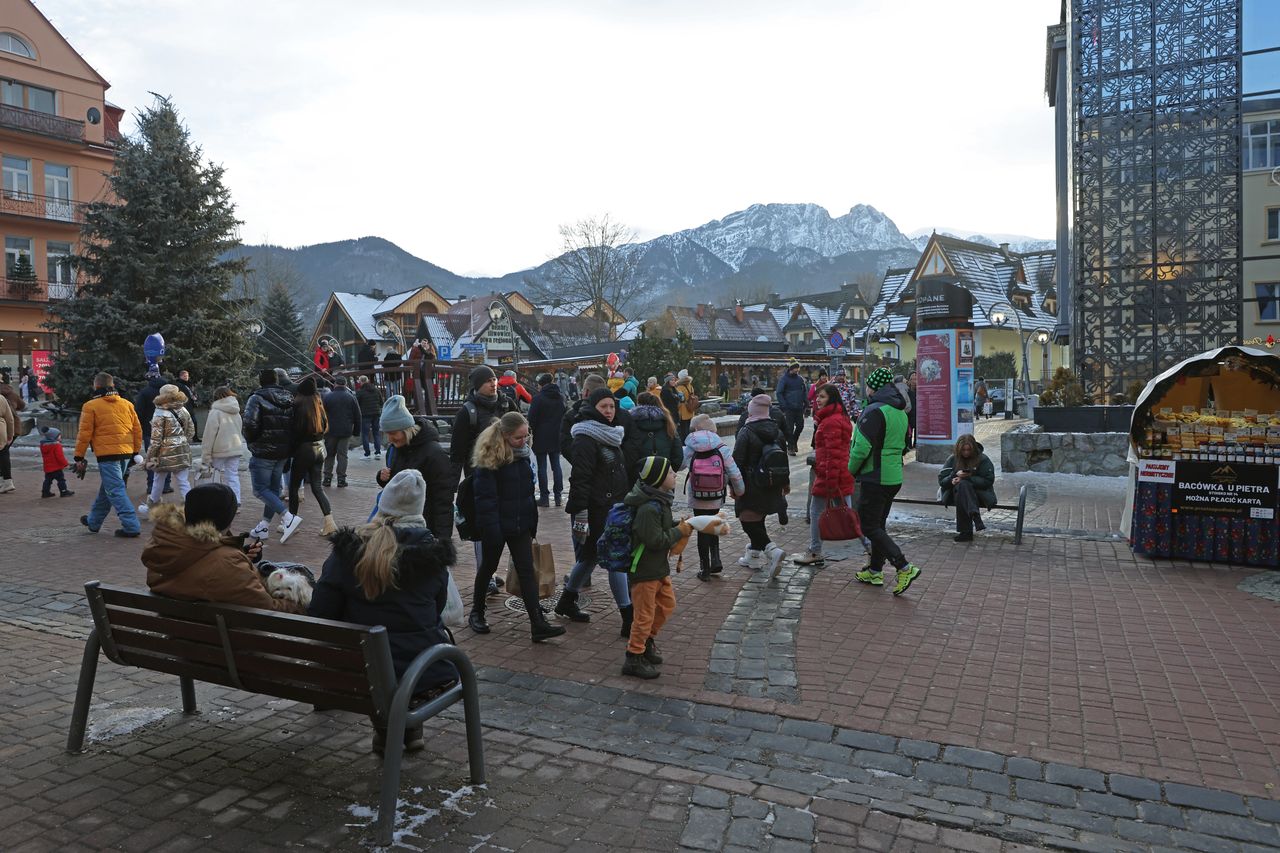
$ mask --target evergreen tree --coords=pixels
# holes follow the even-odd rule
[[[159,96],[153,107],[140,112],[137,136],[121,141],[109,181],[113,200],[89,204],[81,237],[82,253],[75,258],[81,279],[75,298],[63,302],[46,327],[63,335],[61,351],[50,368],[50,381],[60,398],[75,404],[90,396],[93,374],[103,370],[125,380],[139,380],[146,370],[142,347],[146,335],[159,331],[167,342],[166,373],[188,368],[195,383],[208,387],[224,383],[247,387],[256,356],[245,325],[251,308],[247,300],[229,297],[244,261],[220,259],[238,244],[236,214],[219,165],[206,164],[170,101]]]
[[[32,298],[37,285],[37,278],[29,254],[21,253],[17,257],[7,277],[16,297],[21,298]]]
[[[271,285],[262,304],[261,320],[265,331],[258,338],[256,347],[258,368],[275,367],[295,367],[304,368],[307,364],[306,342],[307,336],[293,296],[287,284],[279,280]]]
[[[648,376],[655,376],[661,381],[666,372],[677,373],[682,369],[688,369],[696,391],[701,398],[713,394],[709,389],[709,373],[706,367],[696,359],[692,338],[682,329],[677,329],[674,336],[669,338],[656,334],[650,336],[646,327],[640,337],[627,344],[627,359],[625,365],[633,370],[642,388]]]

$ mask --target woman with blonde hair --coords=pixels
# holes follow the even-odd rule
[[[328,418],[317,392],[316,381],[309,376],[299,384],[292,412],[290,441],[291,453],[285,469],[289,474],[288,511],[298,520],[299,492],[304,477],[309,483],[312,493],[323,513],[323,525],[320,536],[330,536],[338,531],[331,513],[331,507],[322,486],[325,438],[328,431]],[[300,526],[300,521],[285,528],[280,541],[285,543]]]
[[[201,475],[205,476],[216,472],[219,481],[231,488],[238,506],[241,502],[239,469],[244,443],[242,437],[243,424],[239,402],[233,390],[226,385],[215,389],[202,448]]]
[[[419,471],[412,469],[396,474],[382,491],[373,522],[358,528],[343,527],[332,538],[332,552],[323,567],[308,610],[308,616],[386,627],[396,674],[400,679],[418,654],[436,644],[453,642],[441,618],[447,600],[448,568],[457,558],[451,541],[434,538],[423,516],[427,484]],[[417,682],[411,709],[441,694],[459,677],[451,663],[441,661],[426,669]],[[381,753],[385,744],[386,719],[374,719],[373,751]],[[421,725],[405,733],[405,751],[422,749]]]
[[[170,473],[177,482],[180,497],[185,499],[190,487],[189,470],[192,464],[191,442],[196,432],[195,424],[186,409],[187,397],[175,384],[164,384],[154,399],[155,411],[150,424],[151,442],[146,454],[146,468],[158,474]],[[150,510],[160,505],[165,476],[155,476],[146,503],[138,507],[138,515],[148,518]]]
[[[486,598],[490,579],[496,570],[504,547],[510,551],[511,559],[520,582],[522,597],[529,620],[533,642],[540,642],[565,633],[563,626],[550,626],[540,608],[532,547],[539,519],[535,496],[535,472],[531,459],[529,423],[519,412],[508,412],[488,426],[477,439],[472,456],[477,527],[481,532],[481,561],[474,580],[473,607],[467,623],[476,634],[488,634],[491,630],[485,618]]]

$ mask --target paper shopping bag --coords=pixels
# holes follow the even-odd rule
[[[554,557],[551,545],[538,543],[535,539],[532,545],[534,572],[538,588],[538,598],[543,599],[554,595],[556,584],[556,571]],[[511,595],[518,597],[522,596],[522,587],[513,562],[509,558],[506,585],[507,592]]]

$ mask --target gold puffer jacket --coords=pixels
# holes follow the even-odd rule
[[[148,466],[157,471],[168,472],[182,470],[192,466],[191,440],[195,434],[195,426],[190,416],[180,403],[174,403],[158,406],[151,422],[151,443],[147,455]]]

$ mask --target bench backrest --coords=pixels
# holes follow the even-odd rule
[[[383,626],[366,626],[223,604],[179,601],[145,591],[104,585],[96,581],[86,584],[86,593],[104,653],[115,663],[136,666],[245,690],[365,714],[386,715],[396,683],[387,634]]]

